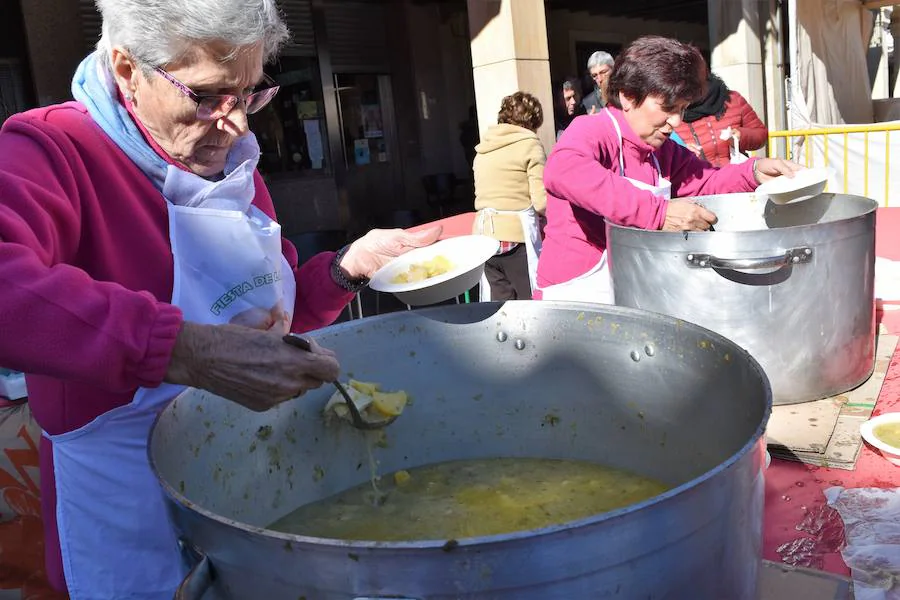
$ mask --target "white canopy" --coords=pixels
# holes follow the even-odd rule
[[[791,129],[804,129],[821,124],[833,125],[855,123],[871,123],[873,119],[873,107],[871,97],[871,84],[868,73],[867,54],[873,26],[871,11],[860,0],[793,0],[789,10],[791,21],[791,94],[789,104]]]

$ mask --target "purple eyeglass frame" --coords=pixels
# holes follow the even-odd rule
[[[185,84],[158,66],[153,69],[186,96],[197,104],[197,118],[201,120],[215,121],[228,115],[238,103],[243,100],[247,114],[254,114],[266,106],[278,92],[281,87],[272,79],[263,72],[263,80],[269,86],[250,94],[244,99],[239,96],[230,94],[212,95],[202,95],[198,94]]]

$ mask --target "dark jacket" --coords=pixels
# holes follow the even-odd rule
[[[592,93],[586,95],[582,101],[582,106],[587,114],[591,114],[591,110],[595,107],[598,112],[603,108],[605,108],[607,104],[601,97],[600,90],[595,87]]]

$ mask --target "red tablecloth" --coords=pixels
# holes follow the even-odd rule
[[[439,239],[471,234],[476,212],[469,212],[448,217],[435,221],[409,228],[409,231],[419,231],[426,228],[438,225],[442,226],[442,232]]]
[[[812,466],[774,459],[766,474],[766,489],[764,559],[782,561],[776,549],[783,544],[805,536],[795,528],[803,519],[807,510],[814,510],[825,503],[823,490],[833,486],[854,487],[877,487],[881,488],[900,487],[900,469],[889,463],[874,450],[864,444],[855,470],[849,471]],[[900,261],[900,208],[883,208],[877,212],[876,239],[876,256]],[[894,352],[874,413],[900,412],[900,352]],[[823,555],[823,570],[845,575],[850,573],[838,552]],[[878,311],[878,317],[891,335],[900,334],[900,311]]]

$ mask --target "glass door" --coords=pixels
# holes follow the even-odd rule
[[[391,158],[385,121],[380,79],[385,76],[370,74],[335,74],[336,89],[338,94],[342,139],[344,150],[345,165],[349,168],[360,167],[389,162]]]
[[[334,77],[338,108],[340,131],[351,219],[360,225],[373,225],[382,216],[404,206],[401,163],[398,157],[390,76],[370,73],[336,73]]]

